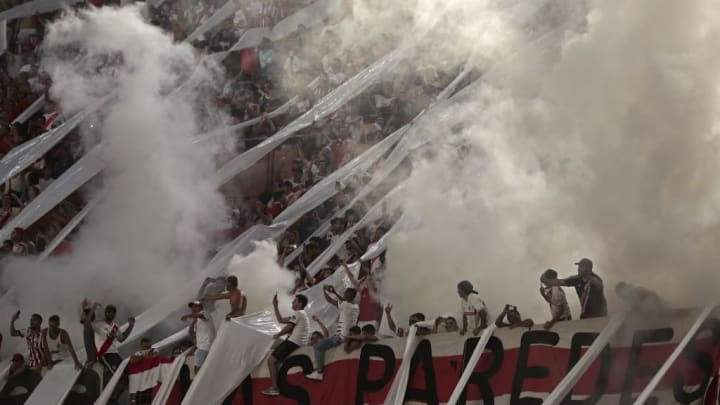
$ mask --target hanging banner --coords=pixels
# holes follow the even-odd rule
[[[498,329],[488,342],[486,350],[475,367],[460,403],[493,403],[497,404],[540,403],[555,387],[605,326],[608,318],[560,322],[552,330]],[[298,349],[281,364],[279,371],[279,397],[266,397],[260,392],[269,387],[269,376],[266,364],[262,362],[233,394],[232,405],[288,405],[301,403],[316,405],[355,404],[383,405],[402,362],[406,338],[380,340],[347,354],[341,346],[326,352],[326,371],[322,382],[308,380],[303,376],[313,371],[314,357],[310,346]],[[629,321],[577,384],[572,393],[572,399],[604,404],[630,403],[664,362],[692,324],[696,311],[677,311],[652,322],[639,318]],[[442,333],[423,337],[412,355],[408,382],[405,392],[405,404],[446,404],[467,362],[480,338],[452,333]],[[708,321],[659,385],[651,400],[658,404],[702,404],[712,378],[720,365],[720,321],[717,317]],[[232,345],[221,351],[231,352]]]
[[[8,20],[8,21],[36,14],[51,12],[66,6],[71,6],[81,1],[82,0],[34,0],[21,4],[0,13],[0,20]]]

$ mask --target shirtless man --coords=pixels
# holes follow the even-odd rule
[[[246,298],[242,291],[238,287],[238,280],[236,276],[227,276],[226,283],[227,292],[215,295],[210,295],[205,297],[201,300],[203,303],[225,299],[229,299],[230,303],[231,311],[226,315],[225,319],[229,321],[232,318],[243,316],[246,310],[247,302]]]

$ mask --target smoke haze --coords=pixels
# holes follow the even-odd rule
[[[211,181],[216,150],[212,145],[191,145],[192,138],[200,131],[197,105],[207,101],[203,93],[193,92],[182,98],[165,96],[197,65],[196,55],[190,46],[173,42],[172,38],[143,19],[140,6],[94,9],[67,15],[51,25],[44,46],[44,67],[52,76],[51,96],[59,100],[64,113],[71,113],[91,104],[114,91],[114,95],[95,118],[93,128],[83,134],[88,142],[97,137],[102,139],[101,155],[106,167],[102,175],[101,186],[107,193],[102,201],[89,215],[74,241],[74,254],[48,260],[41,264],[15,260],[5,270],[3,283],[17,288],[19,305],[27,315],[34,311],[48,315],[49,310],[66,317],[66,325],[76,322],[78,304],[83,297],[106,304],[115,302],[123,313],[135,314],[185,283],[189,275],[201,268],[210,245],[210,235],[224,223],[226,210],[223,199]],[[79,67],[69,50],[82,48],[83,54]],[[212,69],[203,73],[217,82],[222,78]],[[24,315],[18,325],[28,322]]]
[[[702,305],[715,295],[720,276],[714,268],[718,254],[717,170],[718,56],[713,47],[720,37],[719,8],[711,1],[686,2],[648,1],[604,1],[591,3],[586,32],[565,31],[524,49],[508,63],[499,63],[457,101],[425,121],[423,130],[449,132],[451,125],[463,128],[454,143],[466,145],[461,154],[446,142],[433,146],[436,157],[431,160],[417,159],[409,184],[406,208],[413,217],[422,218],[423,227],[394,237],[389,247],[386,293],[406,313],[424,310],[429,317],[447,312],[460,313],[454,285],[463,278],[473,282],[495,316],[505,303],[518,304],[522,313],[538,321],[549,317],[548,309],[538,292],[540,273],[554,267],[562,277],[575,274],[573,263],[582,257],[592,257],[612,305],[614,283],[623,280],[652,288],[675,305]],[[498,34],[530,40],[502,21]],[[487,48],[469,42],[457,44],[475,54],[485,55]],[[579,314],[576,295],[568,288],[567,295],[574,313]],[[471,24],[482,27],[484,17],[480,14]]]

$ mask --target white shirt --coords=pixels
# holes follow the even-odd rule
[[[105,320],[92,322],[92,327],[95,333],[95,341],[96,349],[99,350],[103,345],[108,338],[113,328],[113,325],[117,326],[117,330],[116,337],[112,341],[106,353],[118,353],[117,342],[117,338],[120,334],[120,329],[118,324],[114,322],[108,323]]]
[[[465,299],[461,299],[462,309],[464,315],[467,319],[467,325],[469,332],[481,325],[476,325],[475,318],[475,314],[484,309],[489,320],[489,314],[486,306],[483,300],[478,296],[480,295],[472,293]]]
[[[291,341],[299,346],[303,346],[307,345],[309,338],[309,322],[308,317],[304,310],[300,310],[292,312],[294,313],[289,317],[289,321],[295,325],[290,335],[287,340]]]
[[[208,351],[214,339],[215,335],[214,325],[211,317],[204,311],[199,312],[205,317],[205,319],[197,318],[194,325],[194,329],[196,344],[197,349],[201,350]]]
[[[338,303],[339,315],[337,325],[337,329],[336,333],[342,337],[349,336],[349,332],[350,328],[356,325],[359,313],[359,309],[358,305],[345,301]]]
[[[553,286],[546,290],[545,294],[549,301],[550,308],[553,319],[566,319],[570,317],[570,309],[566,297],[562,288],[557,286]]]

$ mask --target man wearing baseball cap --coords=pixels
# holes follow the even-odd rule
[[[603,281],[598,275],[593,272],[593,263],[589,258],[584,258],[575,263],[578,267],[578,274],[564,279],[553,279],[546,277],[545,272],[541,278],[541,282],[549,287],[560,286],[574,287],[580,301],[581,311],[580,319],[593,318],[607,316],[607,305],[604,293]]]
[[[195,373],[197,373],[207,357],[211,345],[215,336],[214,324],[210,315],[205,312],[201,301],[196,301],[189,302],[188,306],[191,310],[190,314],[182,316],[181,320],[194,319],[190,327],[194,336],[195,348],[194,356],[195,358]]]

